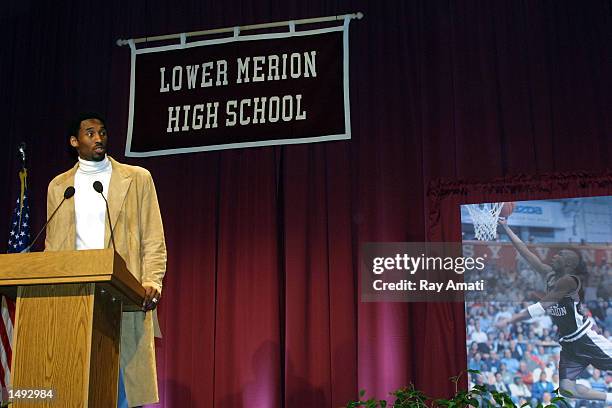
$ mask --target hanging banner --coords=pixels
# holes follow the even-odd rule
[[[138,49],[130,42],[132,50],[130,104],[128,130],[125,156],[142,157],[225,149],[350,139],[350,117],[348,68],[348,27],[350,19],[346,18],[342,26],[306,31],[294,31],[294,27],[285,33],[242,36],[236,31],[233,37],[187,43],[184,36],[177,45]]]

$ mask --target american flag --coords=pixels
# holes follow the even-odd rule
[[[17,198],[11,221],[11,229],[9,233],[8,248],[8,253],[18,253],[28,247],[30,242],[30,211],[27,184],[27,169],[22,169],[19,174],[21,187],[19,196]]]
[[[19,173],[20,183],[20,192],[12,215],[8,243],[8,253],[16,253],[20,252],[28,247],[30,243],[30,212],[29,199],[27,185],[27,169],[23,168]],[[10,384],[10,367],[12,355],[12,340],[13,326],[15,315],[15,305],[13,301],[3,296],[0,296],[1,306],[0,333],[0,385],[4,388]]]

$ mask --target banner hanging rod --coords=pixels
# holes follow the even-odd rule
[[[135,44],[148,42],[165,41],[165,40],[180,39],[182,36],[187,37],[196,37],[206,35],[224,33],[234,33],[237,28],[239,32],[253,30],[286,26],[294,24],[297,25],[310,24],[343,20],[347,17],[354,19],[362,19],[364,15],[361,11],[356,13],[348,14],[314,18],[267,23],[214,29],[184,33],[164,35],[138,38],[133,40]],[[115,42],[119,46],[127,45],[129,40],[119,39]]]

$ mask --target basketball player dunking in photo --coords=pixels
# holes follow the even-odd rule
[[[495,325],[501,329],[512,323],[548,314],[559,329],[561,349],[559,367],[560,382],[559,387],[563,395],[573,398],[604,401],[607,406],[612,405],[612,393],[597,391],[576,383],[576,379],[589,364],[603,371],[612,370],[612,342],[594,331],[593,321],[582,315],[580,309],[582,284],[579,275],[580,257],[575,251],[568,249],[561,250],[553,257],[550,265],[543,263],[520,239],[509,227],[505,219],[500,218],[499,222],[522,257],[539,273],[546,277],[547,293],[539,302],[535,303],[508,319],[502,319]]]

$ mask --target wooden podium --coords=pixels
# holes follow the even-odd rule
[[[122,311],[140,310],[144,295],[144,289],[128,270],[123,259],[111,249],[100,250],[66,251],[0,255],[0,292],[16,300],[16,311],[13,338],[13,354],[11,374],[13,391],[22,390],[53,390],[53,399],[13,399],[12,407],[117,407],[117,401],[121,318]]]

